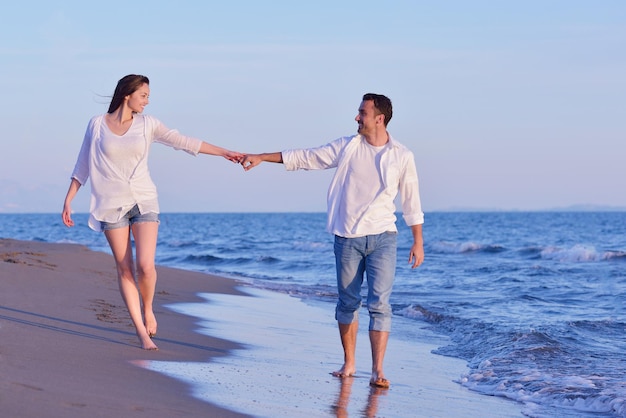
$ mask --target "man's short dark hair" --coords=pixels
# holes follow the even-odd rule
[[[375,109],[379,112],[384,115],[384,124],[386,128],[393,115],[392,104],[391,100],[387,97],[383,95],[372,93],[368,93],[363,96],[363,101],[372,100],[374,104]]]

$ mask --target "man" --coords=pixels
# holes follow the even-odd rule
[[[413,243],[409,253],[409,261],[414,269],[422,264],[424,258],[422,228],[424,218],[420,203],[418,179],[412,152],[392,138],[386,128],[392,116],[392,102],[383,95],[369,93],[364,95],[355,119],[358,124],[358,135],[343,137],[321,147],[245,156],[242,165],[246,171],[264,162],[284,163],[286,170],[337,168],[328,191],[328,209],[327,230],[335,235],[334,249],[337,269],[338,300],[335,312],[344,353],[344,365],[332,375],[339,377],[353,376],[356,372],[355,354],[358,325],[358,313],[361,303],[361,287],[365,273],[368,286],[367,305],[369,312],[369,333],[372,355],[372,370],[370,385],[387,389],[390,384],[383,373],[383,362],[391,326],[392,309],[389,301],[395,274],[397,247],[397,234],[394,198],[400,193],[404,221],[412,228]]]

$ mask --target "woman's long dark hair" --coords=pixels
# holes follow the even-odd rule
[[[144,84],[149,84],[149,80],[147,76],[131,74],[125,76],[119,80],[113,95],[108,111],[108,113],[112,113],[122,105],[125,97],[132,94]]]

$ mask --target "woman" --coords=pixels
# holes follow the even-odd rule
[[[92,118],[88,125],[64,204],[62,216],[64,224],[69,227],[74,225],[71,215],[71,203],[81,186],[90,178],[91,196],[89,226],[96,231],[104,231],[116,263],[120,292],[128,310],[142,347],[148,350],[158,350],[151,338],[157,331],[157,323],[153,310],[153,301],[157,277],[155,266],[155,258],[159,219],[159,208],[156,188],[150,177],[147,161],[151,142],[158,142],[195,155],[199,153],[220,156],[239,164],[244,155],[181,134],[174,130],[169,129],[154,117],[141,115],[149,100],[149,80],[146,76],[130,74],[119,80],[107,113]],[[137,284],[135,280],[135,268],[131,240],[131,233],[135,243]]]

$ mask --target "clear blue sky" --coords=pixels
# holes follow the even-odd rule
[[[354,119],[362,94],[369,92],[387,94],[394,102],[394,117],[388,128],[392,135],[415,152],[425,212],[458,208],[532,210],[584,204],[626,207],[626,2],[621,0],[453,1],[245,1],[21,1],[0,14],[0,112],[2,120],[0,147],[0,212],[59,212],[89,117],[105,112],[117,80],[128,73],[143,73],[151,78],[151,103],[146,110],[170,127],[228,148],[250,153],[316,146],[357,131]],[[238,166],[216,157],[194,156],[159,145],[152,146],[151,172],[158,187],[162,211],[323,211],[331,172],[286,172],[281,165],[264,164],[246,173]],[[88,187],[80,190],[73,209],[85,213],[89,199]]]

